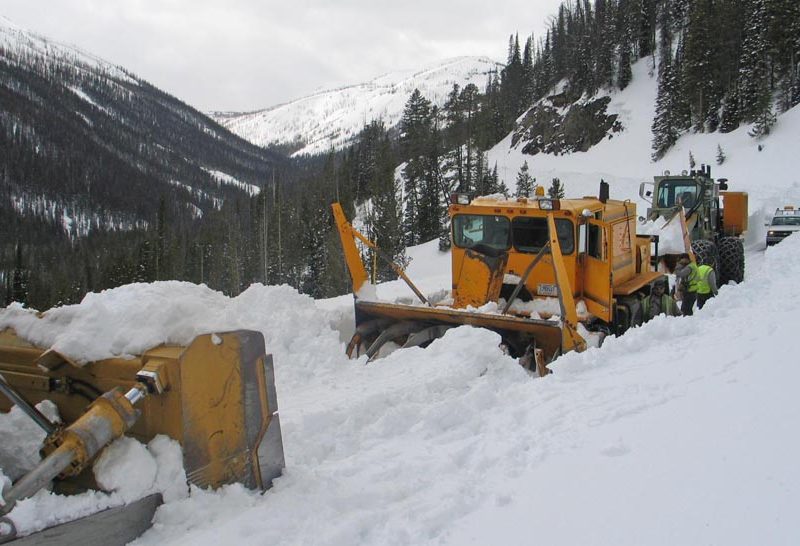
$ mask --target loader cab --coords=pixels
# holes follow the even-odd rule
[[[687,179],[680,178],[676,179],[664,179],[657,185],[656,204],[657,208],[671,208],[681,204],[688,211],[697,204],[698,190],[698,186],[694,179],[687,178]]]

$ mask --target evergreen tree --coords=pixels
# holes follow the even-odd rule
[[[689,12],[689,19],[686,33],[683,63],[683,94],[687,97],[690,107],[692,125],[697,132],[715,131],[719,123],[718,114],[722,97],[721,84],[719,80],[719,65],[716,61],[715,50],[714,26],[717,14],[715,0],[695,0]]]
[[[402,171],[404,200],[405,204],[405,215],[403,223],[403,231],[406,237],[406,245],[411,246],[416,245],[423,241],[419,237],[419,219],[422,197],[422,186],[424,182],[424,165],[420,158],[423,154],[428,137],[426,133],[429,125],[431,103],[425,99],[416,88],[407,102],[400,124],[400,136],[401,152],[406,160],[406,164]]]
[[[514,121],[524,112],[528,105],[525,99],[524,89],[525,85],[524,69],[519,44],[518,36],[512,36],[510,40],[510,48],[508,61],[501,73],[501,97],[502,110],[504,113],[504,125],[507,129],[512,126]]]
[[[466,129],[464,121],[464,111],[460,100],[461,92],[459,85],[454,84],[443,107],[443,115],[448,127],[448,137],[445,143],[450,149],[445,158],[445,168],[448,174],[446,180],[448,187],[462,193],[471,191],[467,182],[467,170],[465,164],[463,141],[465,137]]]
[[[330,223],[322,220],[328,217],[327,211],[323,209],[313,196],[309,196],[304,199],[301,207],[303,222],[301,242],[301,247],[306,257],[307,268],[302,273],[300,291],[314,298],[322,298],[325,294],[325,277],[328,260],[328,248],[326,244],[326,234]]]
[[[400,139],[401,149],[406,161],[402,174],[405,199],[405,218],[403,223],[406,239],[406,244],[410,246],[439,237],[441,228],[441,210],[444,198],[442,190],[443,186],[439,166],[439,136],[435,121],[438,112],[416,89],[406,105],[400,124]],[[469,171],[469,165],[465,165],[465,170]]]
[[[534,66],[533,57],[534,53],[533,36],[530,36],[526,41],[523,53],[522,68],[522,74],[523,82],[522,86],[523,108],[527,108],[534,100],[536,87]]]
[[[722,165],[725,161],[727,159],[725,154],[723,150],[719,144],[718,143],[717,150],[716,161],[717,165]]]
[[[381,176],[384,187],[372,200],[372,206],[366,221],[370,224],[374,242],[379,249],[395,263],[404,268],[407,264],[405,240],[402,229],[403,211],[398,188],[393,178],[392,170],[387,162]],[[377,277],[379,281],[384,281],[396,279],[397,275],[390,265],[379,259]]]
[[[790,0],[764,0],[766,30],[765,37],[768,44],[768,57],[770,68],[770,87],[773,91],[777,91],[777,105],[780,112],[784,112],[796,104],[793,100],[793,92],[797,85],[798,73],[800,58],[800,49],[797,45],[800,41],[800,3]]]
[[[655,51],[656,23],[657,4],[656,0],[637,0],[631,3],[636,6],[637,10],[636,17],[637,21],[638,45],[638,57],[643,58],[652,55]],[[665,0],[661,0],[662,4],[667,4]],[[667,11],[668,7],[664,10]]]
[[[617,74],[617,85],[620,90],[624,90],[630,83],[632,79],[631,58],[631,44],[629,40],[623,39],[620,48],[620,53]]]
[[[613,0],[609,2],[605,0],[595,0],[595,10],[596,42],[594,48],[596,53],[595,74],[595,80],[599,86],[603,86],[610,87],[612,84],[614,69],[613,63],[615,46],[613,39],[614,34],[613,21],[611,10],[614,4]]]
[[[795,37],[789,55],[789,76],[791,83],[790,90],[791,94],[789,107],[793,107],[800,104],[800,6],[795,3],[790,25],[790,30],[789,34]]]
[[[772,109],[771,97],[764,96],[759,103],[759,112],[758,117],[754,120],[752,128],[748,133],[751,137],[758,138],[768,135],[771,131],[772,126],[776,123],[777,119]]]
[[[156,221],[155,259],[155,280],[164,280],[169,278],[166,256],[168,241],[167,243],[166,208],[166,202],[165,198],[162,194],[159,199],[159,206]]]
[[[562,199],[565,197],[565,193],[564,188],[559,178],[553,178],[550,186],[548,189],[548,196],[552,199]]]
[[[747,29],[742,46],[739,77],[739,90],[742,118],[749,123],[753,123],[752,136],[758,137],[768,134],[775,121],[775,117],[772,108],[772,96],[769,78],[770,74],[768,58],[768,45],[766,37],[767,28],[765,0],[747,0]]]
[[[683,71],[684,65],[683,61],[685,54],[685,43],[682,35],[679,35],[678,44],[672,66],[672,74],[675,81],[676,92],[673,96],[673,116],[675,128],[682,132],[691,128],[691,110],[688,98],[683,85]]]
[[[720,128],[721,133],[728,133],[733,131],[738,128],[741,122],[741,118],[739,106],[739,101],[738,86],[735,82],[732,87],[728,92],[726,97],[723,103]]]
[[[534,192],[534,183],[535,181],[531,176],[529,172],[529,167],[527,161],[524,162],[517,175],[516,188],[516,197],[532,197]]]
[[[24,304],[28,303],[29,270],[25,267],[23,257],[23,246],[18,240],[15,250],[15,267],[13,273],[11,285],[11,299],[19,303]]]
[[[659,65],[658,88],[655,117],[652,126],[653,139],[652,144],[653,151],[652,160],[659,161],[675,143],[680,135],[677,117],[677,96],[679,92],[677,79],[674,74],[672,64],[672,52],[671,33],[669,27],[669,5],[664,5],[660,14],[661,39],[659,48],[660,58]]]
[[[555,69],[553,52],[551,46],[551,37],[549,29],[546,36],[544,49],[541,54],[539,63],[535,66],[535,70],[539,70],[535,79],[536,89],[537,90],[534,99],[547,95],[555,83]]]

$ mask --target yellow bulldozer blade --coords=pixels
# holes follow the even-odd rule
[[[90,463],[114,439],[125,434],[146,442],[162,433],[179,442],[183,452],[183,464],[189,482],[202,487],[216,487],[236,481],[252,489],[266,489],[282,471],[284,459],[272,360],[266,350],[261,332],[243,330],[200,335],[186,346],[158,346],[132,359],[112,358],[77,366],[56,352],[33,346],[20,338],[11,330],[0,331],[0,412],[8,411],[14,402],[48,434],[42,450],[43,460],[2,495],[0,515],[11,519],[16,501],[30,496],[54,479],[54,490],[61,493],[79,492],[93,486]],[[64,424],[56,427],[32,407],[45,399],[56,404]],[[0,521],[0,541],[17,533],[9,523]],[[123,509],[117,517],[124,523],[126,516]]]

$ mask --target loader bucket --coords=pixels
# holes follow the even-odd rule
[[[161,433],[179,442],[183,451],[183,463],[189,483],[204,487],[218,487],[224,484],[238,482],[252,489],[266,489],[281,473],[284,462],[272,356],[266,353],[262,333],[246,330],[200,335],[186,346],[158,346],[132,359],[112,358],[77,366],[57,353],[36,347],[24,341],[10,329],[0,332],[0,372],[9,387],[31,405],[48,399],[56,405],[67,429],[85,413],[87,408],[101,393],[116,389],[128,390],[140,385],[142,371],[157,370],[161,388],[137,402],[136,409],[142,413],[125,434],[146,442]],[[94,486],[90,469],[67,479],[64,474],[54,482],[54,490],[61,493],[78,492]],[[0,393],[0,412],[9,411],[11,403]]]

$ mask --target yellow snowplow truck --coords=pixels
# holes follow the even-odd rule
[[[434,306],[395,265],[395,269],[419,298],[418,305],[375,301],[364,288],[369,279],[356,240],[374,249],[375,245],[350,225],[338,203],[331,205],[353,285],[356,329],[347,349],[350,356],[364,351],[371,360],[389,340],[404,347],[426,344],[452,327],[466,324],[497,331],[512,356],[522,358],[521,364],[547,374],[545,365],[566,351],[586,349],[586,341],[578,329],[581,323],[589,333],[620,334],[636,322],[642,296],[661,274],[651,269],[651,237],[636,235],[636,204],[608,199],[608,185],[601,181],[600,196],[577,199],[518,198],[514,200],[492,197],[471,198],[465,194],[453,194],[449,208],[452,243],[452,291],[449,297]]]
[[[13,403],[23,411],[46,433],[39,464],[3,491],[0,501],[0,543],[25,544],[126,544],[150,526],[153,513],[162,500],[158,494],[19,538],[13,520],[14,504],[52,483],[54,492],[69,494],[97,488],[90,465],[110,442],[126,434],[146,443],[160,433],[180,442],[184,467],[189,483],[206,488],[237,482],[254,489],[266,489],[282,471],[284,459],[271,355],[265,353],[264,337],[258,332],[243,330],[197,336],[188,346],[158,346],[133,359],[114,358],[81,365],[54,351],[38,348],[7,329],[0,332],[0,413],[9,411]],[[62,423],[53,423],[34,406],[45,399],[56,404]]]

